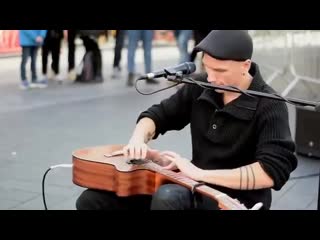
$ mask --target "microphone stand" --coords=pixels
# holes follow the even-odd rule
[[[251,96],[255,96],[265,98],[277,100],[282,101],[284,101],[290,104],[304,106],[313,107],[316,112],[320,112],[320,102],[316,102],[299,99],[293,98],[287,98],[280,96],[282,95],[259,92],[250,90],[242,90],[229,86],[219,86],[209,83],[198,81],[195,80],[189,77],[184,76],[181,71],[176,73],[167,75],[166,78],[170,81],[178,83],[193,84],[201,86],[205,88],[214,90],[215,89],[223,90],[233,92],[239,93]],[[318,189],[318,197],[317,210],[320,210],[320,178],[319,176]]]
[[[282,101],[295,105],[306,106],[313,107],[316,112],[320,112],[320,102],[316,102],[299,99],[293,98],[285,98],[278,94],[273,94],[261,92],[250,90],[242,90],[235,88],[231,86],[220,86],[209,83],[198,81],[193,79],[189,77],[186,77],[179,72],[175,73],[177,74],[171,75],[167,75],[166,78],[170,81],[178,83],[182,83],[189,84],[199,85],[205,88],[209,88],[213,90],[216,89],[228,91],[232,92],[241,93],[247,95],[254,96],[271,99]]]

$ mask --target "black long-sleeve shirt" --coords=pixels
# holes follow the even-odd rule
[[[226,105],[223,105],[222,94],[208,89],[204,89],[196,85],[187,84],[170,97],[152,106],[147,110],[141,113],[137,121],[145,117],[149,117],[155,122],[156,132],[154,139],[170,130],[180,130],[190,123],[192,139],[192,163],[203,169],[233,169],[258,161],[267,174],[274,180],[274,190],[280,190],[289,178],[290,174],[297,166],[297,160],[294,153],[295,147],[289,127],[287,106],[284,102],[263,98],[253,98],[242,94],[236,99]],[[265,209],[269,209],[271,204],[271,189],[245,190],[238,190],[207,184],[223,192],[245,204],[248,208],[259,202],[263,202]],[[253,77],[249,90],[271,93],[276,92],[263,81],[257,64],[253,63],[249,72]],[[206,81],[207,75],[205,74],[196,80]]]

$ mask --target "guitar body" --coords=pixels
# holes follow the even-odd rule
[[[72,153],[73,163],[73,183],[81,187],[93,189],[110,191],[115,193],[121,197],[136,195],[153,195],[161,185],[168,183],[176,183],[207,196],[218,202],[219,208],[227,210],[248,210],[245,206],[238,201],[225,194],[207,186],[199,183],[185,176],[180,172],[176,172],[164,169],[156,163],[150,160],[128,160],[124,158],[122,154],[110,156],[113,153],[122,149],[124,145],[108,145],[104,146],[91,147],[77,150]],[[158,157],[150,155],[155,162]]]
[[[74,151],[72,155],[73,159],[73,181],[76,185],[87,188],[111,191],[116,193],[119,196],[128,196],[140,194],[152,195],[162,184],[169,181],[166,177],[153,171],[146,169],[143,164],[133,164],[125,160],[123,156],[106,157],[105,155],[110,154],[115,151],[122,149],[123,145],[109,145],[107,146],[101,146],[82,149]]]

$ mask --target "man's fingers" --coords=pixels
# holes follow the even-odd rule
[[[169,170],[173,170],[176,166],[174,162],[171,162],[170,164],[162,168]]]
[[[171,156],[165,155],[161,157],[164,158],[162,159],[168,160],[172,162],[175,162],[175,158]]]
[[[139,146],[135,146],[134,150],[135,150],[134,158],[138,160],[139,159],[141,158],[141,149],[142,147],[138,145]]]
[[[176,156],[180,156],[176,153],[171,151],[164,151],[160,153],[164,155],[169,155],[175,157]]]
[[[125,159],[129,158],[128,157],[128,152],[129,148],[128,150],[128,145],[124,147],[123,150],[123,154]]]
[[[176,158],[179,158],[181,156],[176,153],[171,151],[163,151],[163,153],[162,151],[160,155],[164,156],[168,156]]]
[[[147,145],[143,145],[141,149],[141,157],[142,159],[146,159],[147,155],[148,149]]]
[[[129,148],[129,155],[127,156],[131,159],[134,159],[135,155],[134,157],[135,151],[135,149],[133,145],[130,145]]]
[[[147,147],[147,155],[146,157],[151,160],[157,160],[155,159],[159,158],[160,155],[158,150],[152,149]]]

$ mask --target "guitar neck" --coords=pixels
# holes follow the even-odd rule
[[[229,196],[228,195],[208,186],[204,185],[200,185],[193,190],[196,192],[198,192],[211,198],[218,202],[220,208],[226,210],[248,210],[244,205]],[[150,161],[147,165],[146,167],[150,170],[158,173],[165,177],[169,180],[177,183],[189,188],[189,189],[193,189],[193,187],[200,183],[179,173],[174,172],[174,171],[163,169],[162,167],[157,164]]]

